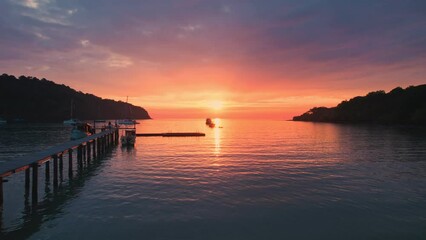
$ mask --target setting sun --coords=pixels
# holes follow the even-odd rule
[[[214,110],[217,111],[222,110],[223,108],[223,102],[219,101],[215,100],[217,101],[213,101],[209,102],[209,107]]]

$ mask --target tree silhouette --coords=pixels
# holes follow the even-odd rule
[[[330,108],[322,107],[313,108],[301,115],[293,117],[294,121],[332,122],[374,123],[393,124],[411,124],[426,125],[426,85],[420,85],[418,86],[411,86],[405,89],[398,87],[392,90],[388,94],[383,91],[379,91],[371,92],[362,97],[358,96],[353,98],[348,101],[343,101],[335,107]]]
[[[144,108],[136,106],[120,101],[100,98],[91,94],[83,93],[64,85],[60,85],[43,78],[39,79],[29,76],[20,76],[18,79],[12,75],[4,74],[0,76],[0,116],[10,121],[21,119],[32,122],[59,122],[70,118],[71,101],[74,103],[74,112],[73,117],[86,120],[101,119],[119,119],[129,117],[129,109],[132,114],[131,118],[142,119],[148,119],[151,118]]]

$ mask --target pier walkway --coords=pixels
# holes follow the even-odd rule
[[[38,168],[44,164],[45,164],[45,178],[50,180],[50,162],[53,161],[53,183],[54,187],[58,185],[58,175],[63,176],[63,155],[68,152],[68,170],[70,175],[72,175],[73,167],[73,153],[74,149],[77,149],[77,165],[82,166],[84,160],[88,161],[102,155],[111,147],[118,144],[119,140],[119,128],[112,128],[90,136],[80,139],[67,142],[42,151],[25,156],[15,160],[0,164],[0,212],[2,211],[3,205],[3,185],[6,177],[21,171],[25,171],[25,196],[29,196],[30,188],[30,178],[32,179],[31,193],[33,204],[36,204],[38,200]],[[32,172],[31,177],[30,176],[30,169]]]

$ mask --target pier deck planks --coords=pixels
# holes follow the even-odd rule
[[[75,149],[80,145],[94,140],[100,137],[113,133],[117,129],[108,130],[95,134],[91,135],[85,138],[75,140],[64,143],[42,151],[24,156],[12,161],[10,161],[0,164],[0,177],[5,177],[17,172],[27,169],[31,164],[38,163],[51,158],[54,155],[67,152],[70,149]]]

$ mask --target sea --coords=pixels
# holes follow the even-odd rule
[[[134,147],[115,146],[105,156],[94,160],[83,170],[74,169],[74,178],[69,179],[67,173],[61,180],[59,189],[53,189],[52,183],[44,181],[44,165],[39,170],[39,205],[33,208],[24,195],[24,172],[4,178],[4,204],[0,224],[0,239],[104,239],[243,239],[426,239],[426,128],[407,126],[360,125],[263,120],[238,120],[216,119],[216,128],[209,128],[203,119],[141,120],[137,127],[137,133],[176,132],[204,132],[206,137],[138,137]],[[0,165],[69,140],[71,128],[60,124],[7,124],[0,126]]]

